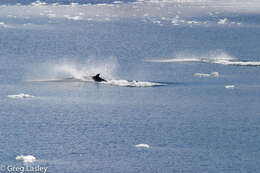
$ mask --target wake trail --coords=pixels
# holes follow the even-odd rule
[[[166,84],[161,83],[157,82],[139,81],[131,80],[133,81],[128,80],[118,79],[110,79],[106,81],[98,82],[97,82],[93,80],[88,78],[86,79],[68,78],[62,78],[60,79],[43,79],[27,80],[24,82],[66,82],[81,82],[98,83],[108,85],[118,86],[123,87],[150,87],[161,86],[165,86]]]

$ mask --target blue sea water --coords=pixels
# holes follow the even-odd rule
[[[259,172],[260,144],[260,86],[259,11],[259,3],[253,0],[247,3],[227,4],[224,0],[220,6],[217,1],[206,1],[200,4],[189,1],[118,1],[29,1],[1,1],[0,10],[0,161],[2,172],[16,172],[7,170],[8,165],[19,168],[25,165],[47,167],[49,173],[112,172],[145,172],[216,173]],[[91,76],[98,73],[107,80],[107,84],[81,80],[85,76]],[[15,159],[22,155],[33,155],[37,160],[32,163],[25,163]],[[20,93],[31,94],[34,98],[17,98],[11,97]],[[135,146],[139,144],[148,144],[149,148]],[[218,72],[220,76],[211,76],[211,72]],[[209,75],[199,77],[196,73]],[[71,77],[78,80],[64,80]],[[234,88],[224,88],[232,84]],[[134,80],[132,83],[126,80]]]

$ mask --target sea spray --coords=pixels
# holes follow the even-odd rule
[[[112,78],[116,76],[116,72],[118,67],[118,63],[116,58],[114,57],[100,58],[91,57],[84,61],[76,61],[68,60],[67,58],[61,59],[54,61],[50,61],[38,64],[34,64],[30,66],[26,67],[28,68],[26,78],[26,80],[38,80],[45,79],[43,80],[54,79],[61,79],[71,77],[82,80],[86,77],[92,76],[97,74],[99,73],[106,78]]]

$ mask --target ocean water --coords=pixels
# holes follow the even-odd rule
[[[241,0],[227,2],[210,0],[193,1],[167,0],[119,1],[99,1],[95,0],[81,1],[50,0],[42,1],[24,0],[22,1],[1,1],[0,10],[0,166],[0,172],[23,172],[22,168],[31,167],[47,167],[47,173],[107,172],[125,172],[134,173],[138,172],[215,173],[243,173],[260,172],[260,105],[260,51],[259,47],[260,33],[260,3],[253,0],[245,2]],[[99,83],[92,81],[90,77],[98,73],[108,81]],[[28,170],[24,172],[38,172]]]

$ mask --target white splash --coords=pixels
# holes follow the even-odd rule
[[[151,82],[141,81],[136,81],[120,80],[116,80],[112,79],[114,80],[108,80],[107,82],[103,82],[101,83],[107,84],[119,86],[128,87],[148,87],[161,86],[165,84]]]
[[[32,163],[36,161],[36,158],[34,156],[30,155],[25,155],[27,156],[21,155],[19,156],[18,157],[17,155],[16,160],[20,160],[26,163]]]
[[[64,64],[56,64],[54,65],[52,70],[54,70],[56,76],[57,75],[69,75],[69,77],[73,77],[77,79],[84,79],[85,73],[84,74],[84,69],[79,69],[73,64],[68,63],[68,64],[66,63]]]
[[[31,98],[36,97],[28,94],[20,93],[21,94],[12,95],[8,95],[8,98],[19,98],[17,99],[22,98]]]
[[[30,75],[37,74],[37,77],[26,77],[31,79],[26,80],[26,82],[96,82],[92,78],[94,75],[99,74],[107,81],[105,82],[100,82],[101,84],[105,84],[126,87],[147,87],[162,86],[166,84],[146,81],[126,80],[116,78],[117,65],[118,67],[117,59],[112,57],[104,60],[89,59],[86,63],[79,63],[73,62],[66,60],[61,61],[63,62],[42,64],[37,68],[33,67],[38,71],[30,73]],[[45,67],[47,69],[41,69]]]
[[[147,144],[138,144],[136,145],[135,146],[135,147],[140,148],[149,148],[151,147]]]
[[[101,60],[97,60],[98,58],[93,57],[95,58],[90,58],[85,62],[77,62],[64,59],[58,62],[52,62],[48,63],[45,65],[41,65],[41,67],[48,67],[47,69],[43,69],[42,76],[46,79],[62,79],[70,77],[80,80],[85,81],[87,76],[87,78],[97,74],[100,73],[103,77],[107,79],[112,78],[115,76],[117,70],[118,62],[117,64],[117,59],[113,57],[109,57],[105,59]],[[39,75],[39,69],[38,72],[33,72]],[[38,78],[42,78],[40,75]]]

